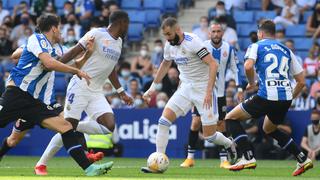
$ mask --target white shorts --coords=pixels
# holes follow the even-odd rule
[[[65,100],[64,113],[64,117],[67,118],[71,118],[75,119],[80,120],[83,112],[86,112],[89,117],[93,120],[98,120],[96,119],[105,113],[113,113],[112,109],[110,105],[107,101],[103,93],[98,92],[94,92],[79,86],[76,81],[78,80],[72,79],[69,84],[67,90],[67,95]]]
[[[174,94],[169,100],[165,108],[169,108],[173,111],[175,112],[177,118],[182,115],[186,115],[191,109],[194,105],[197,108],[201,117],[201,121],[203,126],[213,125],[217,124],[219,114],[218,113],[216,93],[214,91],[213,95],[213,99],[212,106],[210,109],[206,109],[203,107],[204,97],[205,99],[207,85],[198,85],[187,83],[181,83],[180,87],[178,89]]]

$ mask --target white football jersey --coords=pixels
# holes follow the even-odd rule
[[[184,32],[184,39],[179,46],[173,46],[167,41],[164,48],[164,60],[170,61],[173,60],[177,65],[178,69],[180,73],[179,77],[181,82],[188,83],[197,83],[195,84],[203,83],[207,83],[209,79],[209,66],[199,58],[207,54],[207,51],[204,44],[199,37],[194,34]]]
[[[82,37],[78,42],[84,47],[86,47],[86,40],[90,38],[91,36],[95,37],[94,44],[94,50],[91,56],[84,65],[81,70],[85,71],[92,78],[90,81],[89,87],[84,79],[78,80],[78,84],[82,87],[87,88],[92,91],[102,91],[103,86],[117,63],[120,57],[122,46],[122,38],[115,39],[110,35],[106,28],[96,28],[91,30]],[[78,78],[76,75],[72,78]]]

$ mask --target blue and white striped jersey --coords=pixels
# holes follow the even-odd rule
[[[245,55],[245,59],[253,59],[255,62],[255,66],[259,79],[259,87],[257,95],[261,97],[272,101],[285,100],[292,100],[292,91],[293,91],[289,77],[291,75],[296,75],[302,72],[303,70],[301,66],[297,61],[295,56],[291,50],[282,44],[275,40],[271,39],[264,39],[262,40],[250,45]]]
[[[217,49],[212,45],[211,40],[208,40],[204,42],[204,43],[207,49],[217,61],[218,65],[219,63],[219,68],[217,74],[216,84],[217,92],[217,97],[221,97],[225,96],[225,91],[226,75],[228,68],[230,68],[234,75],[235,81],[237,86],[239,85],[239,81],[237,63],[237,59],[235,55],[235,51],[233,47],[227,43],[228,42],[223,41],[221,46]]]
[[[39,34],[35,33],[29,37],[27,43],[23,49],[22,54],[16,67],[14,67],[10,73],[9,79],[14,81],[17,87],[18,87],[22,90],[27,92],[32,95],[36,99],[38,99],[45,103],[45,104],[50,105],[55,103],[54,82],[54,72],[50,71],[44,70],[43,66],[39,58],[39,54],[44,52],[49,54],[53,57],[57,56],[55,48],[53,47],[43,34]],[[63,52],[62,47],[59,51]]]

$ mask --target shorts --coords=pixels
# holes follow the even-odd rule
[[[0,127],[5,127],[6,125],[19,119],[23,119],[27,122],[21,130],[25,130],[31,128],[35,125],[41,126],[41,122],[47,118],[59,116],[63,109],[60,104],[48,105],[44,104],[42,101],[33,98],[29,93],[22,90],[18,87],[12,86],[8,86],[5,91],[2,95],[0,99]]]
[[[66,100],[65,98],[64,117],[66,118],[70,118],[78,120],[80,120],[83,112],[86,112],[89,117],[94,120],[95,120],[102,115],[106,113],[113,113],[112,109],[110,105],[107,101],[103,93],[101,92],[93,92],[78,85],[77,83],[77,79],[73,78],[70,82],[68,86]]]
[[[200,115],[201,119],[202,125],[206,126],[213,125],[217,124],[218,118],[217,100],[214,92],[213,94],[212,107],[208,109],[203,108],[203,103],[206,93],[207,84],[198,84],[200,85],[189,83],[181,83],[181,84],[178,89],[169,100],[165,108],[168,108],[175,112],[177,118],[181,116],[182,115],[186,115],[191,109],[194,105],[196,107]]]
[[[218,120],[221,121],[219,120],[224,120],[224,119],[226,115],[226,98],[225,96],[223,97],[219,97],[217,98],[218,102],[218,111],[219,115]],[[195,106],[192,110],[192,116],[197,116],[199,117],[200,115],[196,107]]]
[[[246,112],[253,118],[258,118],[266,115],[272,122],[272,123],[277,125],[282,124],[283,124],[286,115],[291,105],[291,100],[285,101],[287,100],[277,101],[272,101],[262,98],[257,95],[254,95],[240,104],[240,107]]]

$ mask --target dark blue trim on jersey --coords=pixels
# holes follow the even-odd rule
[[[228,67],[229,67],[231,58],[232,47],[229,45],[229,52],[226,66],[225,70],[224,74],[225,72],[225,76],[226,75]]]

